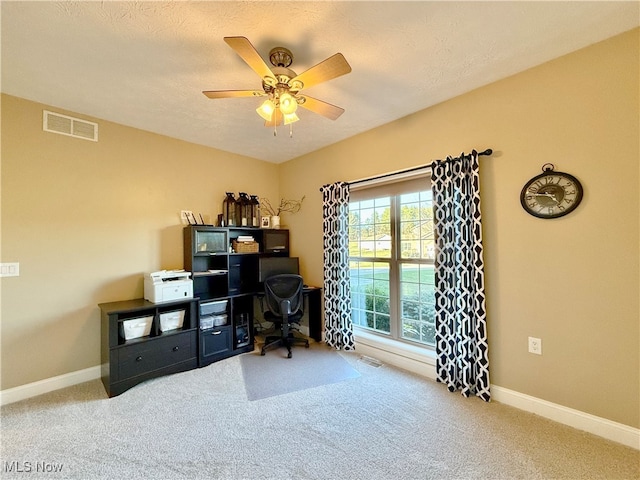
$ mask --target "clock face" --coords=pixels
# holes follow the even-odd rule
[[[527,182],[521,192],[520,200],[523,207],[529,214],[541,218],[555,218],[563,216],[574,210],[579,204],[582,198],[583,192],[580,182],[574,177],[566,173],[558,172],[548,170],[543,173],[533,178]]]

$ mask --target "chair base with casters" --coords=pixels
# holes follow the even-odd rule
[[[309,343],[308,339],[293,336],[292,324],[298,324],[304,313],[303,294],[303,281],[301,276],[290,274],[282,274],[270,277],[265,280],[265,299],[269,310],[264,312],[264,319],[273,323],[275,327],[281,331],[280,336],[268,336],[261,350],[261,355],[265,355],[266,351],[283,346],[287,348],[288,353],[287,358],[292,358],[291,347],[296,344],[301,344],[309,349]]]
[[[291,347],[295,345],[303,345],[307,348],[309,348],[309,343],[308,339],[303,338],[294,336],[291,332],[286,337],[282,336],[270,336],[266,337],[265,342],[261,350],[260,356],[264,356],[266,353],[266,351],[278,348],[283,346],[287,348],[288,353],[286,358],[292,358],[292,352]]]

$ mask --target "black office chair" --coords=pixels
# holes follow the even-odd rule
[[[298,324],[304,313],[303,288],[303,280],[301,276],[293,274],[281,274],[268,277],[264,282],[266,306],[268,310],[264,312],[264,319],[274,323],[275,327],[281,331],[280,336],[267,336],[260,355],[265,355],[265,351],[285,345],[288,351],[287,359],[292,357],[291,346],[295,344],[303,344],[309,349],[309,340],[304,338],[295,337],[291,329],[292,324]]]

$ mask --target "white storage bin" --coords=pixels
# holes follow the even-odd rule
[[[228,317],[225,313],[224,315],[219,315],[213,316],[214,326],[223,326],[227,324],[227,321]]]
[[[128,340],[148,336],[151,330],[153,320],[154,316],[145,316],[123,321],[121,325],[122,332],[121,333],[127,341]]]
[[[178,329],[182,327],[184,322],[185,310],[176,310],[178,311],[166,312],[160,314],[160,330],[163,332]]]
[[[214,317],[212,316],[209,316],[205,317],[200,317],[200,329],[203,330],[213,328],[214,324]]]
[[[200,329],[203,330],[212,328],[218,326],[224,326],[228,324],[228,317],[225,313],[224,315],[212,315],[204,316],[200,317]]]
[[[227,310],[228,300],[223,300],[219,301],[214,301],[203,303],[201,303],[200,308],[200,312],[201,316],[212,315],[220,315],[225,314]]]

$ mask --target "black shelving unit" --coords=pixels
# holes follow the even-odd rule
[[[201,322],[198,329],[199,359],[197,359],[200,367],[230,356],[252,351],[254,347],[253,325],[254,317],[254,297],[259,293],[259,257],[264,256],[288,256],[288,230],[284,229],[273,230],[247,227],[217,227],[197,225],[184,227],[184,269],[192,272],[194,295],[199,298],[199,311]],[[225,307],[226,323],[210,326],[210,305],[223,301],[227,302]],[[251,236],[255,240],[254,251],[234,251],[234,243],[241,236]],[[265,252],[265,241],[269,240],[270,234],[279,238],[278,244],[285,246],[274,251]]]
[[[102,380],[109,397],[115,396],[148,379],[201,367],[230,356],[252,351],[254,347],[253,323],[255,299],[263,293],[259,289],[259,260],[261,256],[289,256],[289,230],[236,227],[225,228],[197,225],[184,228],[184,268],[192,273],[194,298],[157,303],[139,299],[99,304],[101,315],[101,348]],[[313,337],[320,341],[320,289],[311,288],[309,292],[310,326]],[[239,236],[252,236],[257,244],[247,251],[236,243],[237,252],[232,249]]]

